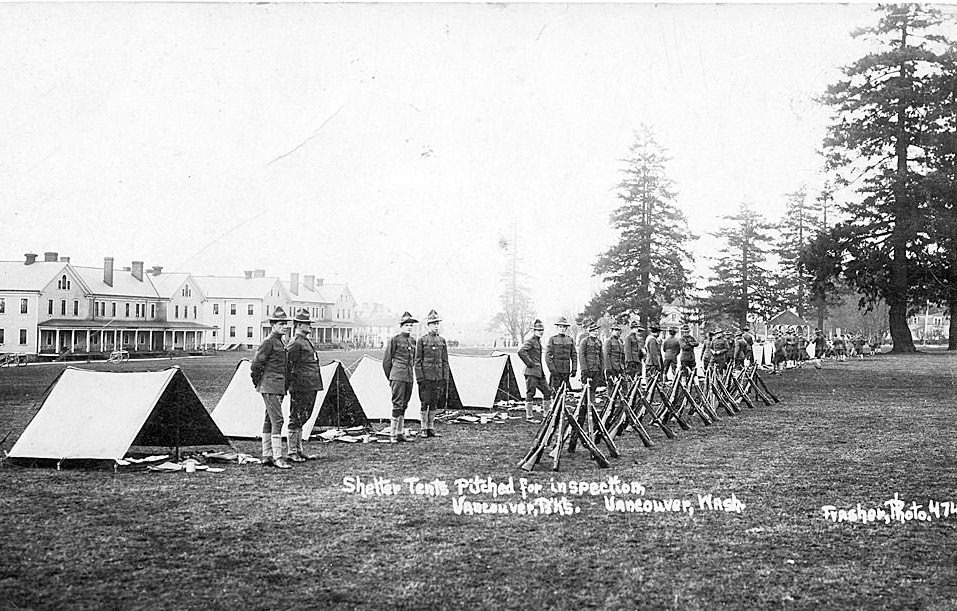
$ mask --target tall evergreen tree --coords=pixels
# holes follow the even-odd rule
[[[936,31],[941,19],[938,10],[912,5],[880,5],[876,10],[880,15],[877,25],[853,33],[870,38],[879,49],[844,68],[844,79],[830,86],[822,99],[836,111],[824,143],[829,168],[839,174],[841,186],[854,186],[862,198],[840,206],[847,220],[834,228],[834,238],[844,253],[843,275],[862,294],[861,306],[883,298],[889,306],[889,325],[895,352],[913,352],[915,348],[907,322],[908,304],[921,302],[925,296],[920,282],[919,257],[927,243],[925,198],[920,196],[920,171],[925,167],[927,139],[940,129],[927,115],[926,85],[929,77],[940,72],[939,50],[943,40]]]
[[[744,201],[735,214],[722,217],[726,222],[714,235],[725,242],[714,264],[707,295],[702,302],[703,315],[709,320],[716,322],[726,321],[740,326],[746,324],[749,315],[767,319],[784,307],[774,288],[771,273],[766,265],[767,245],[770,241],[769,233],[774,227]]]
[[[643,323],[659,320],[663,305],[683,296],[690,287],[690,267],[693,259],[686,245],[695,238],[688,229],[686,217],[676,205],[672,181],[667,176],[665,166],[668,159],[649,126],[642,126],[637,133],[628,158],[623,160],[622,179],[618,186],[617,196],[622,204],[611,214],[611,223],[620,233],[619,241],[600,256],[594,267],[594,272],[605,280],[606,287],[588,303],[582,315],[595,319],[605,315],[617,318],[637,315]]]
[[[774,251],[779,259],[780,272],[778,276],[777,291],[780,298],[794,308],[801,318],[805,318],[810,307],[811,295],[800,255],[814,237],[820,232],[822,223],[822,207],[820,198],[809,199],[806,187],[802,185],[798,190],[787,195],[785,215],[777,227],[778,233],[777,245]]]

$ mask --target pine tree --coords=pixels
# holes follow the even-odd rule
[[[834,239],[844,254],[843,275],[861,295],[861,306],[884,298],[889,306],[889,326],[896,353],[916,351],[907,322],[908,303],[921,303],[925,295],[920,284],[920,256],[929,241],[923,229],[928,225],[926,199],[920,195],[921,172],[927,164],[926,147],[929,137],[941,128],[928,118],[927,79],[940,72],[940,58],[936,51],[944,41],[936,32],[941,20],[939,11],[916,5],[880,5],[876,10],[881,16],[876,26],[859,30],[853,36],[867,36],[880,48],[844,68],[844,79],[830,86],[822,99],[836,111],[824,143],[829,168],[839,174],[841,186],[854,186],[862,198],[844,203],[840,208],[847,220],[833,229]]]
[[[707,296],[702,303],[703,314],[709,320],[717,323],[730,322],[739,326],[746,325],[749,314],[766,320],[783,308],[782,301],[776,293],[770,272],[766,264],[767,249],[764,245],[770,241],[769,234],[773,227],[746,202],[741,204],[735,214],[722,217],[726,222],[714,235],[726,242],[715,259]]]
[[[809,199],[806,186],[802,185],[798,190],[787,195],[786,208],[784,217],[777,227],[778,233],[777,245],[775,251],[779,259],[780,270],[777,285],[777,292],[780,299],[793,307],[801,318],[805,318],[810,306],[811,295],[806,276],[800,256],[809,243],[821,230],[823,211],[821,198]]]
[[[592,319],[607,315],[617,319],[637,315],[644,325],[655,321],[661,316],[663,303],[669,303],[684,295],[690,287],[689,275],[692,257],[685,245],[696,238],[688,230],[686,217],[676,206],[672,181],[667,176],[665,168],[668,158],[649,127],[641,126],[622,171],[624,176],[618,186],[617,196],[622,204],[612,213],[611,223],[620,233],[619,241],[601,256],[594,266],[594,272],[605,280],[606,286],[585,308],[582,314]]]

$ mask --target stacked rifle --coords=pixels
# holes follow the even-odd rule
[[[646,449],[656,446],[648,429],[658,428],[668,439],[677,439],[672,423],[682,430],[690,430],[689,418],[696,417],[707,427],[721,420],[719,410],[731,418],[740,413],[742,404],[751,409],[755,409],[758,401],[768,406],[779,401],[766,385],[755,364],[738,370],[709,368],[702,380],[692,371],[686,369],[669,382],[658,372],[644,381],[622,375],[605,389],[610,389],[605,400],[599,401],[594,392],[587,384],[577,398],[564,384],[556,393],[537,432],[532,447],[517,466],[531,472],[544,456],[551,458],[552,470],[559,471],[562,452],[575,452],[578,443],[587,450],[600,468],[607,468],[611,463],[598,445],[603,444],[611,458],[618,458],[621,454],[615,439],[630,427],[638,436]]]

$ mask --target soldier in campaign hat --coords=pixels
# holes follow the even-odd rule
[[[657,323],[650,325],[650,331],[646,339],[644,348],[645,352],[645,368],[646,374],[649,378],[662,370],[662,357],[660,337],[661,328]]]
[[[696,359],[694,349],[699,343],[697,339],[692,335],[688,324],[681,325],[681,334],[679,339],[680,351],[680,357],[679,361],[681,375],[686,374],[692,376],[696,375]]]
[[[711,344],[712,364],[719,369],[717,370],[723,373],[727,366],[729,358],[731,357],[731,346],[721,328],[716,328],[714,331],[715,336]]]
[[[630,332],[626,337],[624,341],[624,349],[625,371],[628,376],[633,380],[641,376],[642,368],[642,362],[644,358],[644,344],[646,331],[637,320],[630,323]]]
[[[591,322],[587,330],[589,334],[579,342],[578,351],[582,385],[589,385],[593,393],[601,381],[604,367],[601,341],[597,338],[601,326],[596,322]]]
[[[544,404],[548,403],[551,398],[551,391],[545,380],[542,358],[542,347],[541,340],[544,330],[544,325],[541,320],[537,319],[533,322],[532,335],[522,346],[518,351],[518,355],[525,365],[524,376],[526,380],[526,390],[525,401],[526,419],[535,423],[532,405],[536,391],[542,391]]]
[[[314,408],[317,392],[323,389],[318,356],[310,337],[312,322],[306,309],[302,309],[293,317],[294,338],[287,346],[287,373],[290,398],[290,414],[288,428],[288,459],[294,463],[319,458],[306,452],[303,445],[302,428],[311,415]]]
[[[547,342],[545,360],[550,373],[550,384],[553,390],[558,391],[563,384],[570,389],[570,377],[575,377],[577,370],[577,354],[574,340],[566,334],[570,326],[565,317],[560,317],[555,324],[557,331],[556,335],[551,336]]]
[[[612,384],[617,381],[624,372],[625,368],[625,351],[624,344],[620,337],[621,333],[621,325],[616,322],[611,325],[611,334],[605,341],[603,347],[603,356],[606,384]]]
[[[265,406],[265,415],[262,436],[262,465],[273,466],[282,469],[289,469],[292,465],[282,456],[282,430],[283,424],[282,401],[287,389],[286,369],[287,353],[283,337],[288,328],[289,320],[283,308],[277,306],[269,319],[271,333],[260,345],[250,367],[251,377],[257,391],[262,395]]]
[[[419,338],[416,346],[414,366],[416,381],[419,387],[419,394],[421,405],[421,420],[424,437],[437,437],[434,427],[435,411],[446,406],[450,373],[448,351],[446,340],[439,335],[440,317],[434,309],[428,313],[426,320],[428,332]]]
[[[386,346],[386,350],[383,359],[383,369],[391,387],[392,393],[392,413],[389,442],[393,443],[411,441],[404,435],[404,414],[412,395],[415,353],[415,342],[411,337],[411,333],[418,320],[412,317],[407,310],[402,316],[399,322],[400,332],[390,339]]]
[[[677,337],[677,329],[671,326],[668,330],[668,335],[664,340],[662,344],[663,356],[662,361],[663,377],[666,378],[671,374],[677,377],[678,369],[678,356],[680,352],[680,343]]]

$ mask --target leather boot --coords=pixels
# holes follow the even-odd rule
[[[396,440],[399,442],[410,442],[411,440],[405,436],[405,425],[405,420],[404,415],[397,418],[397,429]]]
[[[301,429],[296,433],[298,433],[296,448],[296,452],[299,457],[305,460],[316,460],[320,456],[306,453],[304,446],[304,442],[303,435]]]
[[[300,456],[298,448],[301,444],[301,431],[289,429],[288,434],[288,446],[287,459],[292,462],[304,462],[305,458]]]
[[[436,410],[433,408],[428,410],[427,422],[428,422],[426,433],[426,436],[431,437],[436,437],[440,436],[435,430],[435,414]]]
[[[262,445],[262,454],[261,461],[264,466],[272,466],[272,459],[271,438],[270,433],[263,433],[261,437]]]

